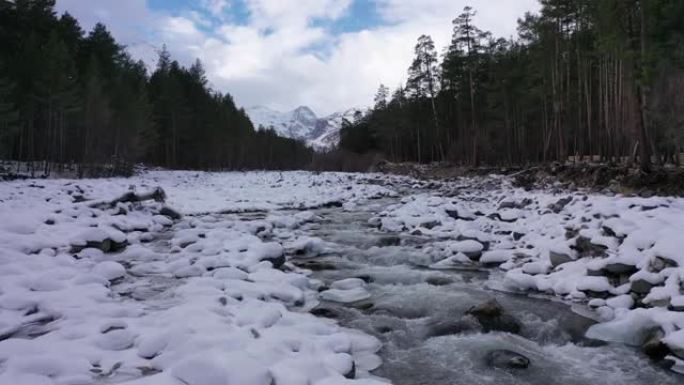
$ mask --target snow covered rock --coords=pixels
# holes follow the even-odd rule
[[[118,251],[126,247],[127,244],[126,235],[120,231],[112,228],[105,228],[95,227],[82,232],[71,240],[72,251],[77,253],[86,248],[93,248],[98,249],[105,253]]]
[[[475,261],[479,260],[482,255],[484,249],[484,245],[478,241],[472,240],[466,240],[464,241],[457,242],[452,245],[452,249],[467,256],[470,259]]]
[[[478,262],[488,265],[499,265],[509,261],[514,256],[514,252],[511,250],[492,250],[484,253]]]
[[[125,267],[116,262],[110,261],[106,261],[98,264],[93,267],[92,272],[94,274],[104,278],[109,281],[112,281],[124,277],[126,273]]]

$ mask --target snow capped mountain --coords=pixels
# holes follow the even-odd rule
[[[363,111],[358,109],[350,109],[346,111],[335,113],[323,119],[319,119],[316,138],[309,141],[309,144],[315,149],[321,151],[333,148],[339,144],[340,138],[340,132],[345,121],[353,122],[355,119],[357,114],[363,114]]]
[[[255,127],[273,128],[280,136],[302,140],[318,151],[328,150],[338,145],[340,137],[340,131],[345,120],[353,121],[356,114],[362,110],[352,109],[343,112],[339,112],[323,118],[318,118],[314,112],[308,107],[302,106],[288,112],[280,112],[260,105],[246,109],[247,113]]]
[[[257,106],[246,110],[255,127],[273,128],[280,136],[301,140],[308,140],[312,132],[315,128],[317,118],[313,111],[307,107],[300,107],[292,111],[284,113],[267,108],[268,107]]]

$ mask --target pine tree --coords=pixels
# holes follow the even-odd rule
[[[6,79],[0,77],[0,159],[8,159],[8,155],[11,148],[11,138],[15,135],[18,126],[19,112],[12,101],[13,97],[12,96],[14,86]]]
[[[162,47],[161,51],[159,51],[157,64],[156,71],[158,73],[165,74],[169,72],[171,67],[171,56],[165,43]]]
[[[479,165],[480,160],[481,136],[480,128],[478,124],[478,112],[476,109],[477,104],[478,76],[479,63],[484,41],[489,38],[489,33],[484,32],[475,26],[473,20],[477,13],[470,7],[465,7],[463,13],[458,16],[453,22],[453,32],[452,43],[449,52],[455,55],[448,60],[456,61],[461,55],[463,59],[463,64],[466,74],[467,86],[461,85],[464,89],[468,88],[468,96],[470,115],[470,135],[472,139],[472,159],[475,166]]]
[[[415,57],[413,62],[409,69],[409,77],[407,83],[406,89],[409,95],[414,98],[419,99],[427,98],[429,101],[433,123],[433,127],[438,138],[439,136],[439,125],[435,100],[438,90],[439,81],[437,65],[438,61],[433,40],[430,36],[422,35],[418,39],[415,49]],[[423,159],[423,145],[421,141],[426,139],[425,137],[428,133],[424,127],[422,130],[420,125],[416,125],[415,130],[416,150],[419,162]]]
[[[41,72],[36,85],[36,92],[33,96],[38,102],[42,110],[43,122],[45,126],[45,133],[38,144],[41,148],[35,153],[42,154],[42,159],[55,162],[65,162],[66,137],[75,114],[79,109],[79,98],[76,68],[63,41],[55,32],[50,37],[44,49],[45,58]],[[50,169],[45,169],[47,174]]]
[[[78,57],[79,50],[81,49],[81,45],[84,33],[76,19],[67,12],[66,11],[59,19],[57,26],[57,30],[60,37],[67,47],[70,56],[74,58]]]
[[[109,155],[108,147],[110,149],[114,139],[111,134],[112,111],[109,97],[105,91],[105,83],[99,68],[99,61],[93,56],[90,61],[84,79],[83,102],[82,113],[83,111],[83,128],[84,128],[82,145],[83,153],[82,160],[89,163],[104,162],[108,161]]]
[[[431,37],[426,35],[421,35],[418,40],[414,50],[415,57],[409,69],[409,76],[406,88],[410,95],[414,97],[426,97],[433,98],[438,90],[437,54],[436,53],[434,43]]]
[[[215,92],[209,88],[206,72],[199,60],[187,69],[174,61],[165,46],[161,51],[157,70],[148,78],[144,62],[134,62],[103,24],[98,24],[85,36],[76,19],[66,13],[58,17],[54,12],[55,0],[0,0],[0,57],[2,66],[0,85],[0,145],[8,158],[26,161],[40,161],[48,174],[53,163],[78,162],[100,163],[145,161],[151,164],[171,167],[200,168],[276,167],[281,168],[303,167],[310,159],[311,151],[300,143],[271,134],[258,136],[244,110],[237,108],[231,96]]]
[[[102,76],[108,86],[116,79],[120,66],[125,63],[126,57],[121,47],[115,40],[104,24],[98,23],[83,41],[83,47],[81,51],[81,58],[85,67],[81,69],[86,72],[94,59]]]
[[[388,88],[382,84],[381,84],[375,96],[374,101],[374,106],[375,110],[383,110],[387,108],[387,100],[389,96],[389,88]]]

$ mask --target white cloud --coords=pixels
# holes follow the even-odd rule
[[[61,12],[67,11],[79,20],[79,22],[84,30],[89,30],[98,22],[103,22],[113,31],[118,39],[129,41],[132,40],[141,39],[140,31],[148,26],[148,23],[152,17],[152,13],[147,6],[146,1],[142,0],[119,0],[115,1],[97,0],[88,1],[84,0],[57,0],[57,10]]]
[[[222,18],[228,10],[230,6],[230,0],[202,0],[201,5],[209,11],[211,15],[218,18]]]
[[[214,88],[232,93],[238,103],[246,106],[259,104],[281,109],[288,109],[307,104],[321,114],[356,106],[369,105],[380,82],[393,87],[403,82],[413,54],[413,47],[418,35],[430,34],[440,49],[449,43],[451,32],[451,21],[468,3],[479,11],[476,21],[482,29],[491,30],[495,35],[507,37],[515,34],[516,20],[526,12],[537,8],[537,0],[472,0],[468,2],[459,0],[243,0],[250,13],[247,23],[235,24],[224,22],[215,28],[195,9],[172,15],[151,11],[144,0],[117,0],[115,8],[112,1],[58,0],[58,6],[71,12],[88,26],[104,12],[105,20],[117,38],[130,45],[132,53],[147,58],[151,47],[157,47],[166,42],[172,53],[186,63],[198,56],[204,63]],[[325,27],[325,22],[341,19],[348,14],[352,1],[363,1],[377,9],[385,24],[360,31],[333,35]],[[222,20],[236,0],[203,0],[200,4],[208,16]],[[147,38],[140,39],[141,29],[147,30]]]
[[[324,19],[333,20],[341,17],[351,4],[353,0],[244,0],[251,13],[251,21],[254,26],[262,28],[306,28],[310,21],[314,19]]]

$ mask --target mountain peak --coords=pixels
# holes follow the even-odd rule
[[[310,107],[306,106],[298,106],[293,112],[293,114],[297,114],[310,115],[315,117],[316,115],[312,109]]]
[[[353,109],[347,110],[343,112],[339,112],[323,118],[318,118],[313,110],[307,106],[300,106],[289,112],[282,112],[273,110],[267,107],[259,106],[253,106],[246,110],[255,127],[273,128],[280,136],[306,141],[311,146],[318,150],[326,150],[336,146],[339,141],[339,134],[344,118],[349,119],[358,109]]]
[[[300,123],[306,126],[315,126],[317,119],[318,119],[314,112],[308,107],[302,106],[295,109],[292,113],[292,120]]]

